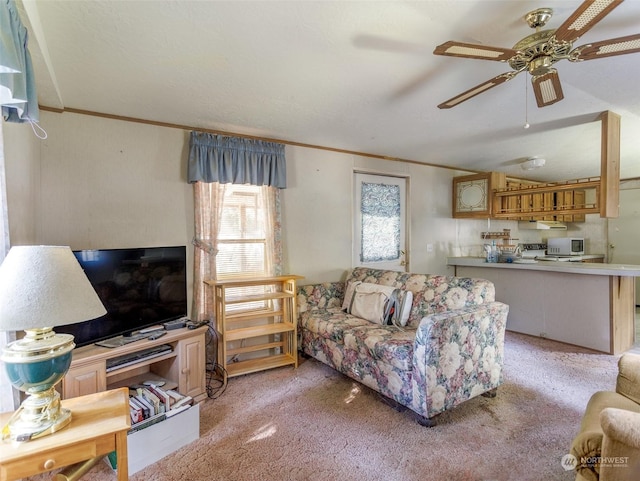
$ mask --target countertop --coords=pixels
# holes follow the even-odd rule
[[[535,263],[487,263],[484,257],[447,257],[447,264],[451,266],[476,267],[483,267],[495,269],[504,269],[527,270],[568,273],[586,275],[620,276],[631,277],[640,277],[640,265],[620,264],[589,263],[575,262],[560,262],[538,261]]]

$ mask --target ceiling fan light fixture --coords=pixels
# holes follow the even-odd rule
[[[529,157],[528,159],[520,164],[521,169],[527,171],[538,169],[544,166],[547,160],[543,158],[533,157]]]

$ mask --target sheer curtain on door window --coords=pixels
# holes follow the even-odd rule
[[[354,177],[355,184],[354,189],[355,194],[354,213],[355,224],[354,229],[355,237],[353,257],[353,265],[400,271],[405,271],[408,267],[406,224],[407,212],[406,202],[407,178],[364,173],[356,173]]]

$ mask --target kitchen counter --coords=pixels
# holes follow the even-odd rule
[[[447,264],[455,267],[459,266],[470,267],[482,267],[496,269],[511,269],[554,272],[561,272],[588,275],[636,277],[640,277],[640,265],[616,264],[609,264],[585,262],[571,262],[537,261],[534,263],[487,263],[484,257],[448,257]],[[597,258],[597,256],[582,256],[583,259],[588,259]]]
[[[534,263],[488,263],[482,257],[449,257],[447,263],[455,268],[455,276],[483,278],[493,282],[496,289],[496,300],[509,304],[510,308],[507,324],[508,330],[551,339],[612,354],[619,354],[627,350],[633,345],[635,337],[635,277],[640,277],[639,265],[541,261]]]

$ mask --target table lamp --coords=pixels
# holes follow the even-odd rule
[[[74,347],[73,336],[68,334],[57,334],[51,329],[55,326],[76,323],[96,318],[105,314],[106,310],[69,247],[59,246],[16,246],[11,248],[0,268],[0,331],[27,331],[22,339],[9,343],[3,350],[0,358],[4,363],[10,382],[18,389],[25,392],[28,396],[2,429],[2,439],[10,438],[14,441],[23,442],[53,433],[61,429],[71,421],[71,412],[61,407],[59,394],[54,387],[64,376],[69,368]]]

